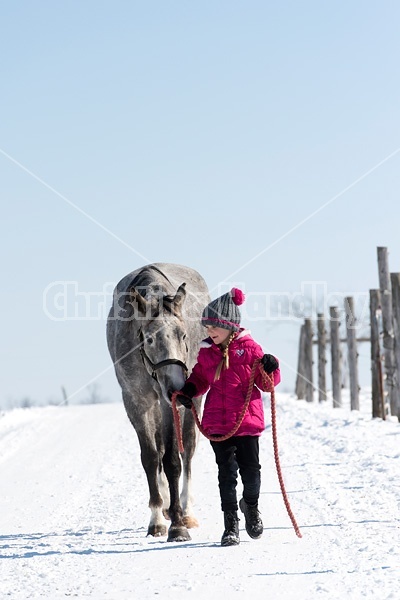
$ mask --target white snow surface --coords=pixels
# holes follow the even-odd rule
[[[195,506],[199,527],[191,530],[191,542],[169,544],[165,538],[146,537],[149,515],[147,485],[140,461],[137,439],[121,404],[17,409],[0,416],[0,599],[47,598],[53,600],[67,597],[105,599],[191,598],[312,599],[400,599],[400,566],[400,479],[399,475],[400,425],[393,418],[385,421],[368,417],[370,401],[366,392],[362,398],[364,409],[360,412],[300,401],[277,390],[277,425],[281,467],[291,507],[302,532],[301,540],[296,536],[282,499],[274,462],[268,399],[266,395],[266,429],[260,441],[262,472],[260,506],[265,528],[263,538],[252,541],[245,532],[243,515],[240,522],[240,546],[224,548],[220,546],[223,524],[213,452],[207,440],[201,436],[193,463]]]

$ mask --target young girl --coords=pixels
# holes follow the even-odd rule
[[[218,477],[222,511],[224,515],[224,530],[221,541],[222,546],[239,545],[238,510],[236,491],[238,470],[243,484],[243,496],[238,505],[244,514],[246,531],[252,539],[259,538],[263,532],[263,525],[258,508],[260,488],[259,438],[265,427],[263,405],[260,391],[271,391],[263,382],[261,368],[268,374],[273,373],[274,386],[280,382],[279,361],[270,354],[265,354],[260,346],[254,341],[249,332],[240,327],[241,316],[238,306],[244,302],[244,295],[237,287],[228,292],[210,303],[203,311],[202,323],[207,329],[208,337],[201,344],[197,360],[191,374],[177,397],[181,404],[190,409],[192,405],[192,398],[208,393],[203,410],[202,425],[208,435],[226,435],[233,429],[243,408],[249,386],[252,367],[256,359],[261,359],[261,365],[256,371],[250,402],[242,422],[234,436],[224,441],[217,442],[211,441],[218,467]]]

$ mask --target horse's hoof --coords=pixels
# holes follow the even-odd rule
[[[169,529],[167,541],[170,542],[181,542],[190,541],[191,539],[190,535],[186,527],[182,526],[178,526],[174,527],[171,526]]]
[[[199,527],[199,524],[196,518],[195,517],[186,515],[183,518],[184,525],[188,528],[192,528]]]
[[[162,524],[151,524],[153,525],[149,525],[147,534],[148,536],[159,537],[165,536],[167,533],[167,529],[166,525]]]

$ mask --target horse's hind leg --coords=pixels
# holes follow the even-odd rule
[[[168,508],[170,504],[170,497],[168,481],[165,474],[162,464],[161,462],[158,475],[158,485],[160,493],[163,499],[163,507],[162,511],[165,519],[169,520],[170,519],[169,515]]]
[[[192,487],[191,468],[192,460],[198,439],[198,435],[195,425],[194,419],[191,412],[186,411],[184,421],[182,434],[183,438],[184,452],[182,456],[183,470],[183,478],[180,500],[183,511],[183,520],[185,525],[189,528],[198,527],[198,522],[193,513],[193,504]]]

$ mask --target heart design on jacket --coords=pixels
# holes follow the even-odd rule
[[[236,353],[238,356],[242,356],[244,353],[244,349],[238,349],[237,348]]]

